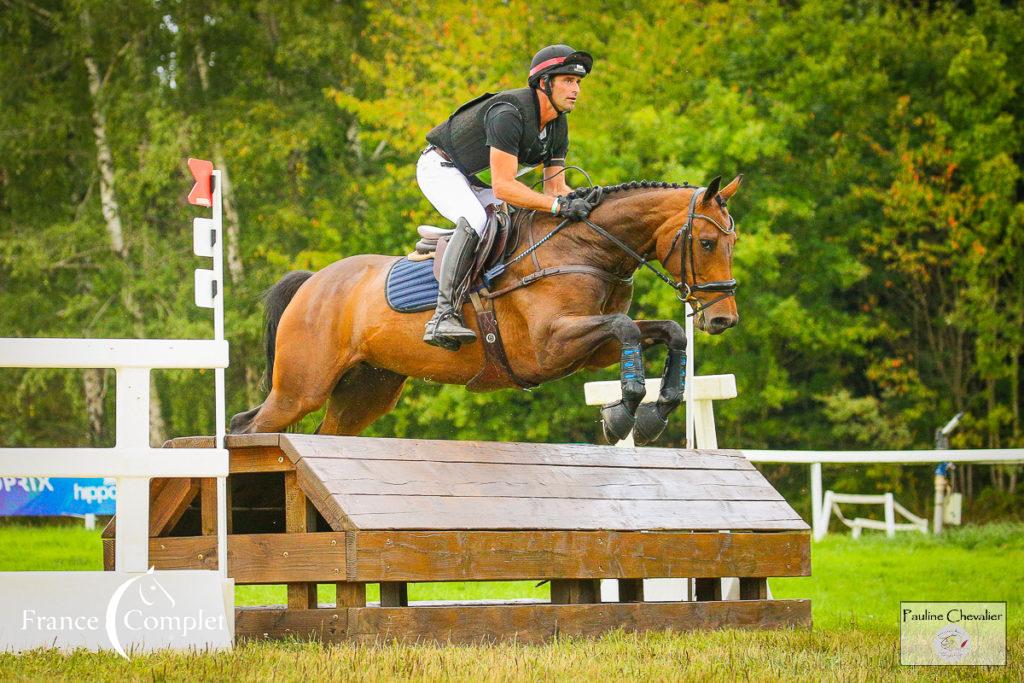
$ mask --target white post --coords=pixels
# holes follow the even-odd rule
[[[145,572],[148,568],[149,518],[149,479],[145,477],[117,477],[115,567],[118,572]],[[116,448],[138,449],[138,458],[147,457],[150,446],[149,442],[150,424],[149,408],[150,370],[146,368],[118,368],[116,374]]]
[[[888,491],[885,495],[885,517],[886,533],[887,537],[892,538],[896,536],[895,523],[894,498],[894,494]]]
[[[684,395],[685,399],[686,449],[695,448],[695,413],[693,403],[693,383],[695,372],[695,354],[693,312],[690,304],[686,303],[684,307],[685,317],[685,331],[687,342],[687,358],[685,378],[686,385]]]
[[[822,492],[822,464],[817,462],[810,465],[811,518],[811,526],[814,533],[814,540],[820,540],[824,533],[819,536],[819,529],[822,523],[820,519],[828,513],[823,509]],[[826,516],[825,528],[827,529],[827,518]]]
[[[222,171],[214,170],[212,176],[212,217],[216,243],[213,250],[213,270],[218,289],[214,297],[214,339],[224,340],[224,292],[223,261],[224,257],[223,242],[222,201]],[[217,477],[216,489],[217,509],[217,526],[218,570],[222,577],[227,578],[227,512],[226,477]],[[215,369],[215,449],[226,449],[225,438],[226,409],[225,404],[225,369],[221,367]]]

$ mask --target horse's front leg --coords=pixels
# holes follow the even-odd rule
[[[663,373],[659,397],[656,402],[641,404],[637,410],[633,433],[635,443],[642,446],[651,443],[661,436],[667,425],[669,416],[680,404],[684,397],[685,388],[687,340],[683,328],[673,320],[657,320],[655,321],[635,321],[644,339],[653,339],[667,345],[668,352]]]
[[[550,326],[550,336],[544,344],[545,353],[537,355],[542,366],[566,365],[568,359],[580,358],[592,352],[594,348],[613,340],[617,341],[620,348],[620,368],[621,400],[602,406],[601,412],[605,436],[612,443],[625,439],[633,429],[637,409],[646,393],[641,341],[642,336],[637,323],[622,313],[592,316],[568,316],[559,318]]]

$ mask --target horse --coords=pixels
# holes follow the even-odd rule
[[[732,261],[737,234],[726,204],[741,184],[741,175],[722,188],[718,176],[706,186],[639,181],[600,188],[601,199],[585,221],[575,222],[532,211],[515,211],[520,233],[507,268],[488,295],[504,341],[507,374],[490,383],[486,390],[540,385],[584,369],[599,369],[619,362],[622,399],[601,408],[605,435],[613,443],[633,432],[638,445],[656,440],[683,398],[687,336],[678,322],[671,320],[633,320],[627,315],[632,300],[634,272],[645,266],[678,291],[677,297],[694,305],[697,328],[716,335],[738,324]],[[387,274],[399,257],[364,253],[342,259],[313,274],[307,271],[291,271],[265,293],[268,395],[261,405],[231,418],[230,433],[279,432],[327,403],[318,434],[357,435],[395,407],[408,377],[464,386],[477,374],[485,360],[482,339],[453,352],[422,343],[422,328],[432,312],[398,313],[387,304],[384,293]],[[645,403],[643,350],[662,343],[668,348],[660,394],[655,402]],[[462,307],[467,326],[481,331],[476,308],[467,302]],[[594,196],[591,187],[574,190],[573,196]],[[660,263],[667,275],[653,267],[652,259]]]

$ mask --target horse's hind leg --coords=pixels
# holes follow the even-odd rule
[[[307,414],[320,408],[328,399],[339,375],[345,371],[345,363],[334,359],[329,362],[316,362],[322,359],[310,360],[308,355],[300,357],[280,356],[275,366],[274,383],[270,393],[262,405],[246,413],[241,414],[232,419],[232,433],[254,433],[281,432]],[[255,410],[255,415],[245,420]]]
[[[396,404],[404,387],[407,377],[363,363],[347,371],[338,382],[331,395],[324,419],[317,431],[318,434],[335,435],[358,435],[380,417],[392,410]]]

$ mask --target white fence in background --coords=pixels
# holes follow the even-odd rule
[[[872,451],[786,451],[741,449],[741,453],[753,463],[776,463],[807,464],[810,468],[810,478],[812,525],[816,541],[827,534],[829,510],[824,504],[822,482],[822,464],[864,465],[871,464],[935,464],[943,462],[986,464],[1024,463],[1024,449],[939,449],[900,451],[896,450]]]
[[[897,531],[915,531],[928,534],[928,521],[912,513],[896,501],[892,492],[881,494],[842,494],[830,490],[825,492],[823,506],[823,528],[815,530],[815,540],[820,540],[826,533],[831,513],[835,515],[842,523],[852,530],[852,538],[859,538],[863,529],[871,529],[885,531],[888,537],[894,537]],[[884,520],[880,520],[857,517],[852,520],[843,515],[840,505],[845,503],[860,505],[882,505]],[[897,513],[907,521],[903,523],[896,523]]]
[[[189,161],[197,182],[189,201],[213,208],[213,218],[195,218],[193,232],[195,254],[213,258],[213,268],[196,271],[196,304],[214,309],[214,338],[207,340],[48,339],[0,338],[0,367],[27,368],[112,369],[116,372],[116,436],[113,448],[0,448],[0,477],[111,477],[117,481],[115,572],[0,572],[0,650],[17,651],[38,647],[114,649],[123,655],[132,650],[167,646],[179,648],[231,647],[233,628],[233,583],[227,576],[225,485],[229,457],[224,445],[224,370],[229,364],[228,342],[224,339],[222,274],[223,270],[220,175],[208,162]],[[218,528],[218,571],[148,572],[150,529],[149,481],[156,477],[217,478]],[[152,369],[215,369],[216,449],[168,449],[150,448],[150,385]],[[164,599],[163,607],[181,612],[181,627],[164,633],[148,627],[144,607],[123,616],[117,610],[129,604],[137,591],[142,606],[153,606],[153,599]]]

